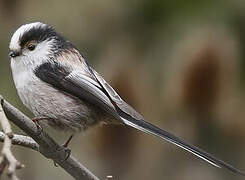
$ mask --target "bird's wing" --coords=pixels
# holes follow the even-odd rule
[[[63,91],[77,97],[98,107],[112,115],[114,118],[118,119],[120,118],[116,111],[114,106],[111,102],[109,98],[104,94],[100,85],[90,74],[85,71],[79,71],[71,70],[70,68],[59,63],[47,62],[37,67],[34,71],[35,75],[43,81],[51,85],[55,88],[59,90]]]
[[[84,72],[84,71],[71,70],[61,64],[48,62],[50,63],[45,63],[36,68],[35,71],[36,76],[45,82],[51,85],[60,90],[67,92],[100,108],[110,114],[117,119],[120,119],[124,124],[137,129],[144,132],[157,136],[165,140],[182,148],[215,166],[220,168],[223,167],[233,172],[238,174],[245,175],[243,172],[237,169],[225,162],[214,157],[208,153],[184,141],[168,132],[161,129],[152,124],[145,121],[141,115],[137,112],[129,105],[121,99],[121,98],[109,84],[94,70],[87,64],[88,71]]]
[[[110,99],[115,106],[116,104],[116,108],[118,108],[123,112],[135,119],[138,120],[142,120],[143,118],[144,117],[140,114],[128,104],[122,99],[121,98],[111,86],[104,80],[102,76],[95,71],[95,70],[90,67],[89,67],[93,73],[93,74],[97,81],[101,86],[104,92]]]

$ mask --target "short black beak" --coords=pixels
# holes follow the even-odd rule
[[[10,55],[8,56],[13,58],[20,55],[20,52],[11,50],[9,54]]]

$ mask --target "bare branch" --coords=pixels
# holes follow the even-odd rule
[[[28,135],[36,142],[38,143],[39,147],[39,152],[47,158],[51,159],[60,166],[66,171],[73,177],[76,179],[91,180],[99,180],[99,178],[97,177],[81,164],[73,157],[70,155],[68,158],[66,149],[55,142],[44,130],[40,131],[32,121],[25,115],[16,108],[9,103],[0,96],[1,103],[4,111],[8,119],[21,129]]]
[[[39,151],[39,146],[31,137],[22,135],[14,134],[13,138],[12,139],[12,143],[13,145],[17,145],[25,147],[32,149],[36,151]],[[6,135],[4,133],[0,131],[0,142],[4,142],[4,139]]]
[[[3,146],[1,153],[0,160],[0,166],[2,167],[1,172],[2,173],[7,165],[8,165],[8,170],[7,174],[11,180],[18,180],[18,178],[16,174],[16,169],[19,169],[24,167],[24,165],[23,165],[16,159],[11,151],[11,147],[13,135],[11,127],[9,122],[3,110],[2,105],[0,105],[0,122],[4,132],[6,135],[4,139],[4,143]]]

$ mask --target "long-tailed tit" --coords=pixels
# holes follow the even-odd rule
[[[145,121],[143,117],[124,101],[121,98],[109,84],[92,68],[74,45],[54,30],[52,26],[38,22],[29,24],[23,25],[13,34],[9,47],[10,49],[11,66],[14,82],[19,96],[25,106],[31,110],[36,117],[44,117],[47,119],[46,123],[51,126],[60,130],[82,131],[102,121],[109,123],[119,123],[159,137],[184,149],[215,166],[220,168],[223,167],[235,173],[245,175],[244,173],[223,161],[216,158],[206,152],[155,126]]]

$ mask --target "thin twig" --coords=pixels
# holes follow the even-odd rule
[[[2,167],[1,172],[2,174],[7,164],[8,166],[8,170],[7,174],[11,180],[18,180],[18,178],[16,174],[16,169],[19,169],[24,167],[24,165],[22,164],[16,159],[11,151],[11,147],[13,135],[11,127],[9,122],[3,110],[2,105],[0,105],[0,123],[6,136],[5,135],[3,147],[1,152],[0,161],[0,166]]]
[[[99,178],[97,177],[86,168],[73,157],[70,155],[68,158],[66,149],[55,142],[44,130],[40,131],[37,127],[31,120],[31,119],[26,116],[16,108],[9,103],[0,96],[1,103],[4,111],[8,119],[21,129],[35,141],[39,146],[39,152],[47,158],[51,159],[66,171],[73,177],[76,179],[91,180],[99,180]]]
[[[32,149],[36,151],[39,151],[39,146],[31,137],[22,135],[14,134],[13,138],[12,139],[12,143],[13,145],[17,145],[25,147]],[[0,142],[4,142],[4,140],[6,135],[4,133],[0,131]]]

